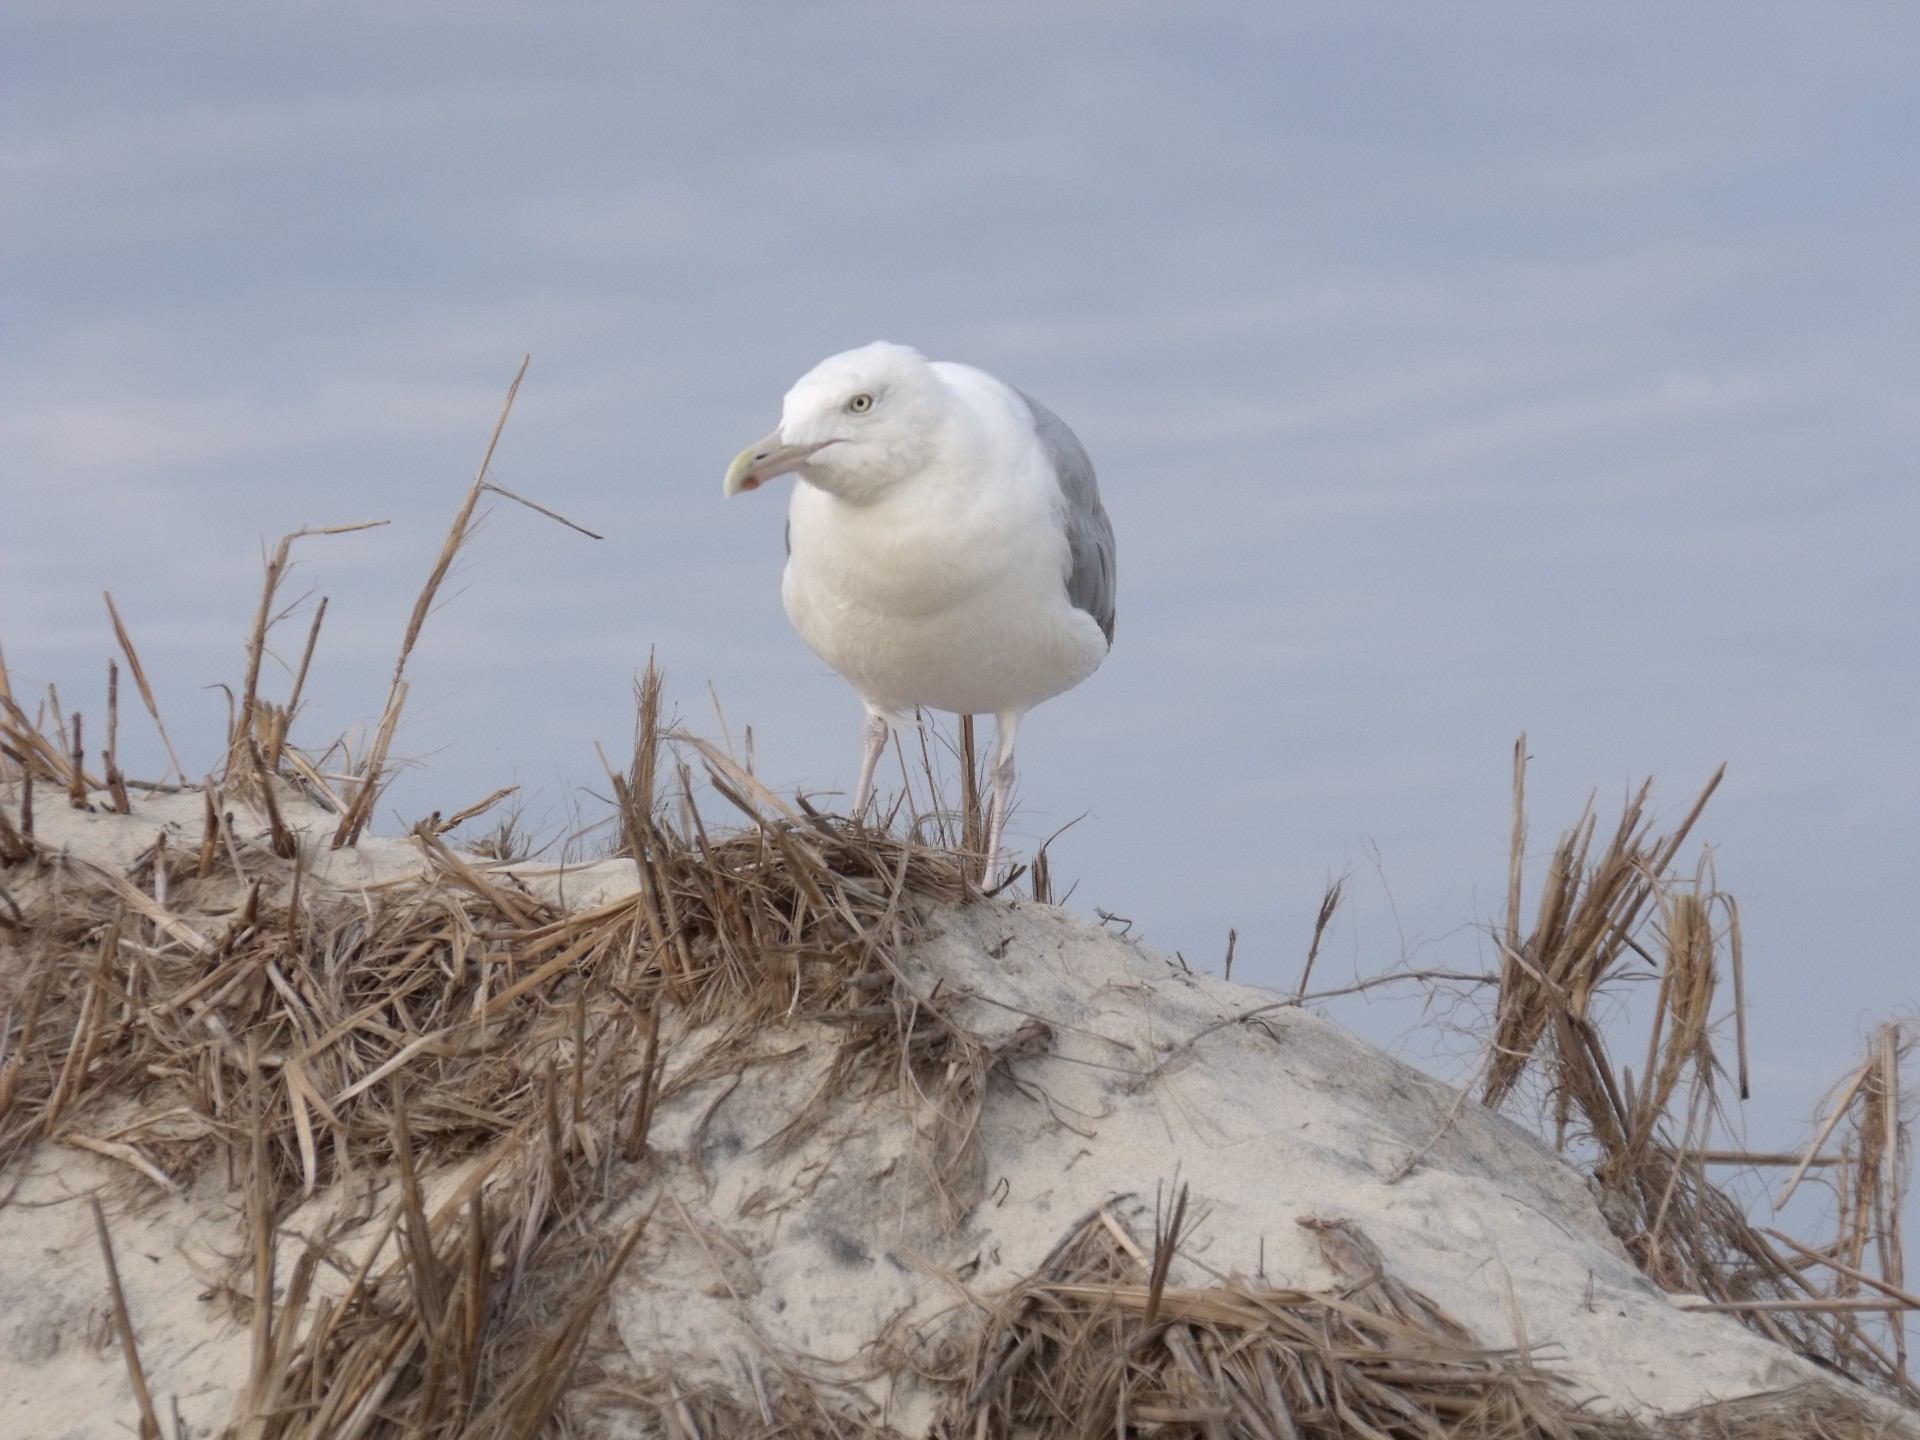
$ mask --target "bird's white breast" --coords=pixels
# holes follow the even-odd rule
[[[940,366],[944,378],[980,423],[957,426],[942,455],[871,503],[852,504],[804,482],[796,485],[790,507],[789,555],[782,595],[790,620],[815,653],[851,682],[870,706],[900,718],[917,705],[962,713],[1019,713],[1079,683],[1096,669],[1108,647],[1092,617],[1070,605],[1064,586],[1069,563],[1058,484],[1033,437],[1024,402],[992,378],[963,366]]]

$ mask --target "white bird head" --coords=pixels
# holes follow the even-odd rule
[[[784,398],[780,428],[740,452],[727,471],[723,488],[727,498],[787,473],[855,504],[873,499],[922,469],[935,452],[952,408],[942,381],[922,355],[908,347],[880,341],[827,358],[796,382]]]

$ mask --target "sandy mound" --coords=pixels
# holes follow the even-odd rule
[[[1592,1184],[1522,1130],[1297,1006],[1198,974],[1044,904],[970,896],[952,856],[790,812],[723,840],[629,811],[629,856],[569,869],[485,862],[429,836],[329,850],[332,820],[288,790],[275,804],[295,853],[277,855],[271,819],[236,792],[208,830],[200,794],[138,796],[128,816],[42,802],[31,854],[5,867],[4,996],[11,1015],[0,1123],[0,1433],[28,1438],[123,1435],[140,1415],[87,1196],[103,1201],[129,1328],[163,1433],[256,1435],[777,1434],[1551,1435],[1905,1433],[1880,1403],[1723,1314],[1697,1313],[1644,1276],[1603,1219]]]

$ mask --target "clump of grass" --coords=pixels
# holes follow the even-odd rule
[[[1515,749],[1514,816],[1507,918],[1497,937],[1502,965],[1480,1096],[1491,1107],[1510,1104],[1530,1076],[1545,1090],[1556,1146],[1583,1160],[1601,1186],[1601,1208],[1615,1234],[1646,1273],[1669,1291],[1704,1297],[1699,1307],[1723,1311],[1824,1365],[1913,1403],[1920,1397],[1907,1371],[1902,1311],[1917,1306],[1902,1273],[1899,1195],[1908,1160],[1900,1112],[1899,1064],[1911,1047],[1899,1027],[1884,1027],[1804,1156],[1767,1156],[1713,1143],[1724,1120],[1718,1088],[1729,1075],[1716,1047],[1720,977],[1732,975],[1736,1092],[1749,1092],[1738,906],[1715,883],[1710,857],[1686,875],[1673,868],[1677,855],[1725,771],[1716,771],[1676,828],[1657,835],[1649,811],[1650,783],[1632,795],[1603,846],[1591,801],[1549,858],[1531,929],[1522,931],[1525,736]],[[1761,1230],[1707,1173],[1708,1165],[1795,1165],[1790,1192],[1846,1115],[1854,1117],[1836,1179],[1841,1229],[1832,1244],[1814,1249]],[[1596,1011],[1603,998],[1646,978],[1655,983],[1640,1069],[1617,1061]],[[1832,1273],[1824,1287],[1806,1274],[1817,1263]]]
[[[1590,1411],[1523,1350],[1483,1348],[1435,1302],[1390,1274],[1378,1250],[1355,1224],[1337,1219],[1302,1218],[1341,1283],[1330,1294],[1279,1288],[1240,1277],[1200,1286],[1168,1284],[1169,1264],[1181,1240],[1178,1221],[1160,1228],[1148,1251],[1107,1204],[1075,1223],[1033,1274],[987,1308],[966,1358],[948,1377],[957,1394],[936,1433],[950,1436],[1021,1435],[1043,1440],[1145,1434],[1195,1440],[1348,1440],[1352,1437],[1481,1437],[1491,1440],[1652,1440],[1656,1437],[1737,1435],[1755,1440],[1890,1433],[1864,1403],[1823,1387],[1810,1387],[1652,1421]]]
[[[249,1194],[254,1267],[230,1289],[256,1327],[253,1371],[237,1435],[533,1435],[555,1413],[604,1293],[640,1231],[612,1240],[590,1224],[647,1164],[648,1119],[676,1083],[664,1080],[664,1056],[697,1026],[830,1017],[841,1035],[836,1086],[890,1086],[920,1115],[928,1183],[943,1188],[969,1154],[989,1056],[902,972],[896,957],[918,935],[924,907],[969,894],[962,857],[784,804],[718,749],[659,728],[660,678],[651,666],[640,687],[635,755],[617,787],[625,843],[643,881],[640,893],[582,913],[562,914],[489,862],[450,849],[433,823],[415,829],[423,873],[365,896],[331,902],[304,882],[302,852],[238,837],[213,805],[202,853],[155,850],[130,879],[43,851],[21,834],[14,870],[65,872],[21,915],[0,1104],[0,1167],[44,1139],[95,1150],[175,1194],[202,1165],[218,1162]],[[277,1285],[271,1240],[289,1208],[360,1173],[396,1173],[401,1191],[385,1223],[399,1251],[382,1269],[368,1255],[344,1295],[320,1299],[312,1287],[336,1242],[324,1236]],[[705,766],[710,789],[740,808],[743,827],[713,834],[694,800],[687,765],[662,760],[669,747]],[[421,1197],[418,1161],[470,1166],[457,1196],[429,1215]],[[63,777],[72,761],[44,738],[16,749],[38,773]],[[676,773],[685,828],[667,823],[654,776]],[[266,755],[256,740],[243,750],[258,782]]]

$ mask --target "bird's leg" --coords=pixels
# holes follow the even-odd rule
[[[862,729],[863,757],[852,813],[853,821],[863,823],[871,793],[873,780],[877,764],[886,746],[890,730],[889,722],[879,714],[870,712]]]
[[[987,854],[982,884],[990,888],[995,881],[999,854],[1016,771],[1014,757],[1016,735],[1020,717],[1019,713],[1004,713],[996,717],[996,755],[990,771],[991,797],[989,809]]]

